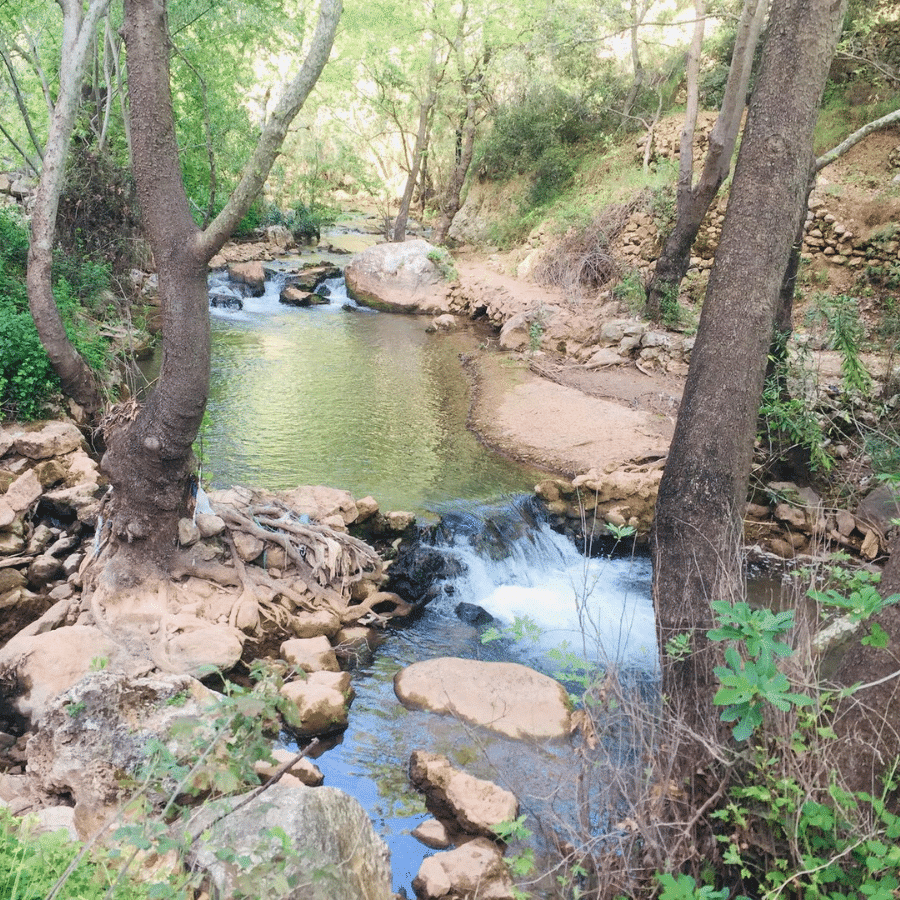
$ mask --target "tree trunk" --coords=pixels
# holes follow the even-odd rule
[[[194,462],[191,447],[201,424],[209,389],[210,336],[206,274],[208,260],[217,252],[265,182],[289,124],[304,102],[328,58],[341,9],[341,0],[323,0],[309,54],[269,121],[233,195],[207,231],[200,231],[193,222],[181,176],[170,93],[165,0],[126,0],[124,25],[128,64],[134,177],[146,232],[157,264],[163,324],[163,362],[156,388],[141,409],[115,410],[103,428],[108,447],[102,463],[113,487],[106,513],[111,532],[119,542],[141,541],[141,551],[162,564],[171,553],[178,519],[186,513]]]
[[[659,491],[652,541],[654,572],[653,590],[664,692],[670,711],[700,735],[714,734],[718,717],[713,706],[715,653],[706,633],[712,623],[710,600],[734,600],[742,596],[742,524],[759,405],[778,292],[801,217],[812,158],[812,136],[823,88],[847,0],[785,0],[775,5],[758,84],[751,105],[719,248],[711,275],[672,446]],[[684,657],[667,652],[671,637],[688,634],[691,653]]]
[[[27,286],[30,310],[40,338],[65,394],[74,399],[91,417],[102,407],[102,398],[94,375],[69,340],[52,292],[52,258],[59,201],[64,179],[66,161],[76,114],[80,104],[80,94],[94,31],[109,7],[109,0],[92,0],[83,15],[81,0],[65,0],[61,4],[63,15],[63,38],[60,67],[60,88],[52,115],[32,217],[27,269]]]
[[[677,217],[674,228],[667,238],[648,289],[644,315],[658,321],[666,300],[677,299],[679,289],[690,265],[690,252],[710,204],[730,171],[731,161],[740,127],[756,47],[769,0],[744,0],[743,8],[721,108],[709,138],[709,147],[700,178],[695,186],[679,180]],[[681,165],[684,165],[684,140],[682,140]],[[692,95],[689,82],[689,100]],[[685,133],[689,129],[686,120]]]
[[[467,101],[465,117],[461,130],[461,146],[459,146],[456,163],[450,177],[443,200],[441,215],[435,228],[433,238],[435,244],[440,245],[445,242],[454,217],[460,208],[462,191],[473,157],[476,128],[475,116],[476,106],[474,97],[470,96]]]
[[[436,60],[436,44],[429,69],[429,82],[426,96],[420,106],[419,119],[416,140],[409,171],[399,209],[394,225],[392,236],[393,242],[401,242],[405,240],[408,217],[414,191],[423,159],[427,151],[429,120],[437,99]]]

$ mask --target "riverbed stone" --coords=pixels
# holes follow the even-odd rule
[[[286,724],[300,738],[332,733],[346,728],[348,721],[348,703],[343,693],[330,685],[311,679],[288,682],[280,690],[281,695],[290,702],[284,713]]]
[[[285,774],[295,777],[302,783],[309,787],[315,787],[321,785],[324,781],[324,776],[322,772],[310,759],[303,757],[296,759],[296,754],[284,748],[276,748],[271,751],[273,762],[259,760],[254,765],[254,769],[262,778],[269,779],[285,764],[291,761],[291,765]]]
[[[333,649],[327,637],[322,636],[307,638],[296,638],[288,640],[282,643],[280,650],[281,657],[291,665],[306,672],[313,672],[321,670],[338,672],[340,668]]]
[[[228,798],[207,804],[192,824],[193,834],[210,833],[193,844],[188,862],[192,869],[206,871],[217,897],[245,896],[284,900],[393,900],[388,850],[357,800],[332,787],[288,787],[277,784],[236,810],[245,797]],[[248,861],[239,868],[217,858],[217,849],[227,847]],[[286,877],[285,888],[279,889],[273,876],[273,862]],[[280,838],[285,833],[290,851],[286,854]]]
[[[562,738],[570,732],[570,712],[567,692],[559,682],[520,664],[466,660],[451,657],[420,661],[401,670],[394,678],[394,690],[401,703],[408,708],[451,714],[473,724],[480,725],[513,738],[524,739]]]
[[[432,818],[424,821],[417,826],[410,834],[429,849],[444,850],[451,846],[452,841],[446,827],[436,819]]]
[[[246,285],[252,296],[262,296],[265,288],[265,275],[262,262],[257,260],[247,262],[233,263],[228,266],[229,277],[232,281]]]
[[[496,838],[495,828],[502,823],[514,820],[518,816],[519,804],[514,794],[488,781],[476,778],[452,766],[448,758],[440,754],[423,751],[413,751],[409,763],[409,773],[411,784],[424,794],[429,811],[441,821],[464,833]]]
[[[515,895],[513,882],[498,847],[486,838],[477,838],[453,850],[435,854],[424,860],[412,886],[419,900],[497,900],[513,900]]]

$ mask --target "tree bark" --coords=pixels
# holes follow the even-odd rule
[[[225,207],[205,232],[193,223],[181,176],[170,91],[165,0],[126,0],[124,28],[128,59],[133,171],[144,224],[157,266],[163,323],[163,361],[156,388],[135,416],[114,410],[104,430],[108,448],[102,463],[113,487],[106,513],[111,530],[117,541],[141,541],[141,550],[163,565],[171,552],[178,519],[187,511],[194,462],[191,447],[201,424],[209,389],[210,335],[206,274],[208,260],[217,252],[264,184],[290,123],[311,90],[328,57],[341,10],[341,0],[323,0],[309,55],[263,130],[257,149],[246,165],[240,183]]]
[[[701,736],[715,733],[718,716],[713,706],[715,649],[706,635],[712,623],[709,601],[742,597],[741,530],[758,412],[778,292],[801,217],[812,161],[812,133],[847,0],[784,0],[774,6],[759,82],[753,95],[721,239],[711,275],[672,445],[659,492],[652,538],[654,573],[653,590],[664,692],[670,711]],[[668,654],[668,640],[679,634],[689,634],[691,652],[685,658]]]
[[[476,107],[475,98],[471,96],[467,100],[466,111],[463,125],[461,129],[461,143],[457,160],[448,182],[442,204],[441,215],[435,227],[433,238],[435,244],[440,245],[445,242],[454,217],[460,208],[462,191],[473,157],[476,132]]]
[[[432,55],[429,67],[427,93],[420,106],[417,134],[404,191],[393,229],[392,239],[395,243],[405,241],[408,217],[414,191],[423,159],[427,151],[429,123],[430,116],[437,100],[438,79],[437,66],[437,46],[434,38]]]
[[[80,100],[81,85],[86,70],[88,54],[97,25],[108,9],[109,0],[92,0],[83,14],[81,0],[62,0],[63,22],[63,37],[60,68],[60,88],[52,114],[32,216],[27,269],[27,286],[30,310],[43,345],[65,393],[82,406],[89,415],[95,414],[102,406],[102,398],[94,375],[69,340],[52,292],[52,258],[60,193],[62,189],[70,140]]]
[[[732,157],[740,127],[756,47],[765,17],[768,0],[745,0],[739,24],[727,82],[720,111],[709,138],[709,147],[698,183],[694,187],[690,180],[679,179],[677,216],[675,226],[667,238],[647,291],[647,299],[644,312],[648,318],[659,320],[665,300],[677,298],[679,287],[690,265],[690,252],[709,207],[730,170]],[[688,132],[688,121],[683,132],[680,166],[685,166],[684,134]],[[689,82],[689,99],[696,96],[696,83],[693,93]],[[692,150],[693,124],[690,124],[691,142],[688,146]]]

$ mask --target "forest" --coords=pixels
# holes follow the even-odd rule
[[[214,804],[253,785],[280,715],[298,735],[313,736],[285,705],[294,671],[256,665],[274,635],[301,638],[299,620],[322,611],[344,628],[409,614],[407,601],[390,587],[386,535],[409,535],[410,521],[381,516],[378,554],[358,536],[260,494],[214,508],[221,530],[196,536],[203,485],[196,468],[211,386],[210,269],[226,244],[259,241],[280,228],[299,247],[363,213],[389,245],[426,236],[436,281],[465,294],[457,263],[503,258],[518,277],[571,298],[571,320],[609,307],[641,324],[633,359],[684,380],[670,445],[659,466],[652,525],[647,531],[660,679],[652,701],[607,665],[567,670],[573,732],[585,785],[606,777],[614,799],[583,798],[580,819],[564,831],[515,815],[488,832],[504,873],[494,884],[435,886],[422,873],[412,884],[419,897],[687,898],[896,896],[900,886],[898,654],[900,635],[900,437],[896,359],[900,289],[900,18],[890,2],[571,0],[435,0],[405,8],[389,0],[207,4],[202,0],[60,0],[58,6],[10,0],[0,6],[0,200],[0,424],[0,456],[14,450],[22,422],[62,419],[78,424],[94,463],[97,505],[78,537],[95,546],[78,571],[79,598],[0,650],[1,707],[21,710],[32,638],[85,626],[103,636],[84,676],[131,678],[141,659],[176,678],[202,670],[183,634],[220,651],[196,691],[217,691],[217,717],[186,753],[155,741],[154,767],[130,761],[131,795],[119,784],[95,807],[72,791],[86,863],[40,883],[27,828],[3,813],[0,876],[35,883],[12,897],[95,896],[350,896],[272,854],[259,881],[212,887],[199,862],[203,816],[228,820]],[[37,534],[37,498],[18,500],[29,465],[0,463],[0,593],[5,609],[23,605]],[[747,596],[747,548],[762,507],[810,537],[780,539],[790,600],[768,610]],[[557,332],[542,303],[523,319],[519,359],[534,372],[597,359],[597,345]],[[814,332],[839,361],[838,385],[809,393],[799,361]],[[225,618],[205,619],[184,589],[200,580],[232,596]],[[158,344],[162,368],[149,391],[136,386],[136,346]],[[825,672],[819,635],[840,622],[849,634],[841,661]],[[886,149],[870,169],[838,167],[876,134]],[[608,514],[604,547],[620,549],[639,528]],[[153,271],[159,288],[155,326],[134,274]],[[646,337],[689,349],[666,369]],[[865,497],[879,497],[881,526],[860,524]],[[557,503],[578,480],[545,482],[543,499]],[[114,840],[100,839],[113,796],[119,802]],[[202,537],[219,539],[216,559],[189,550]],[[235,665],[253,669],[257,687],[223,676]],[[54,731],[36,717],[29,755]],[[630,771],[615,757],[626,744],[636,756]],[[826,210],[839,208],[861,225],[846,227]],[[165,703],[196,690],[179,681]],[[522,621],[492,638],[521,638]]]

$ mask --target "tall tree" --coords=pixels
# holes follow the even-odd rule
[[[811,138],[847,0],[783,0],[774,6],[758,82],[753,94],[718,251],[711,275],[676,428],[659,493],[652,539],[654,574],[653,591],[665,694],[671,709],[702,735],[713,729],[714,653],[706,634],[712,623],[710,601],[740,597],[742,581],[741,538],[755,431],[777,298],[796,231],[805,210],[806,189],[813,158]],[[669,654],[670,638],[687,633],[691,652],[685,656]]]
[[[208,261],[219,250],[262,188],[291,123],[314,86],[330,54],[341,11],[341,0],[322,0],[308,53],[296,77],[285,87],[280,102],[265,124],[253,155],[246,161],[240,182],[215,220],[204,231],[195,226],[182,180],[169,79],[170,47],[165,0],[126,0],[125,23],[134,176],[146,232],[156,261],[163,318],[163,362],[156,388],[142,406],[114,412],[104,422],[107,449],[102,462],[112,487],[104,513],[110,539],[104,556],[115,558],[120,548],[138,547],[138,554],[164,564],[170,554],[178,518],[186,512],[193,463],[191,447],[200,426],[209,389],[210,335],[206,278]],[[40,330],[43,320],[40,308],[35,318]],[[131,563],[126,559],[123,571],[128,572]]]
[[[696,118],[686,115],[681,143],[675,226],[667,237],[648,288],[645,315],[658,320],[665,299],[676,296],[690,263],[690,251],[710,204],[730,171],[732,158],[741,124],[756,48],[769,0],[744,0],[725,90],[719,114],[709,137],[709,146],[698,183],[693,183],[693,146]],[[698,85],[695,77],[688,85],[688,106],[696,108]],[[692,47],[690,58],[699,60],[699,48]],[[698,6],[696,19],[701,20],[705,11]]]

